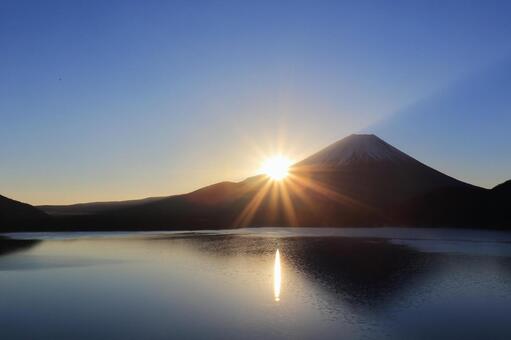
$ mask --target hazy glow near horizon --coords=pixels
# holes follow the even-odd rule
[[[285,156],[279,155],[266,159],[261,168],[261,171],[268,176],[273,180],[281,180],[285,178],[289,173],[289,168],[293,162]]]

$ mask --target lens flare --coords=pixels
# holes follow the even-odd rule
[[[266,160],[263,164],[261,171],[272,179],[275,180],[281,180],[288,176],[289,170],[290,165],[291,167],[292,162],[287,158],[283,156],[276,156]]]

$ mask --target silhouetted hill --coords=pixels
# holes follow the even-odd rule
[[[511,180],[509,180],[496,186],[491,190],[494,195],[511,195]]]
[[[444,188],[430,192],[424,195],[420,195],[409,201],[407,201],[401,209],[400,223],[406,225],[418,225],[428,227],[442,226],[459,227],[473,227],[490,226],[493,228],[501,228],[506,229],[511,228],[511,214],[509,208],[509,204],[511,201],[511,181],[507,181],[490,190],[480,188],[476,189],[458,188]]]
[[[346,225],[365,225],[371,221],[376,220],[375,213],[369,209],[346,198],[344,202],[339,202],[337,198],[324,197],[316,192],[301,188],[300,194],[305,196],[315,204],[305,203],[297,193],[289,192],[287,201],[293,202],[294,210],[294,218],[291,217],[281,193],[280,184],[273,182],[262,176],[257,176],[238,183],[220,183],[188,194],[172,196],[158,201],[127,208],[115,209],[91,215],[69,216],[61,216],[55,219],[58,223],[58,227],[62,229],[70,225],[82,229],[95,229],[99,226],[116,229],[182,229],[205,228],[235,228],[233,227],[272,225],[276,226],[327,225],[335,226],[339,223]]]
[[[37,228],[38,226],[47,223],[48,215],[36,208],[28,204],[16,201],[0,195],[0,231],[17,230],[28,228],[29,229]]]
[[[492,224],[496,224],[502,228],[511,228],[511,211],[510,207],[511,199],[511,180],[509,180],[493,188],[490,192],[490,204],[491,210],[487,213],[494,219]]]
[[[67,215],[86,215],[95,214],[103,211],[121,208],[138,205],[166,198],[164,197],[151,197],[149,198],[139,199],[133,200],[100,202],[82,203],[67,205],[42,205],[36,207],[39,209],[50,215],[58,216]]]

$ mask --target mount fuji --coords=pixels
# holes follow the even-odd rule
[[[382,161],[400,163],[410,161],[415,161],[411,157],[400,151],[373,134],[353,134],[336,142],[298,163],[297,165],[310,165],[321,166],[340,167],[354,163],[366,163]]]
[[[354,134],[336,142],[303,160],[295,165],[295,171],[305,176],[309,176],[322,183],[364,203],[379,209],[388,209],[413,197],[432,192],[441,188],[464,188],[478,190],[475,186],[460,181],[442,173],[418,161],[387,143],[375,135],[366,135]]]

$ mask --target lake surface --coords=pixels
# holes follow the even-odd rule
[[[231,338],[254,339],[284,338],[337,339],[511,339],[511,233],[467,230],[382,228],[376,229],[296,229],[260,228],[223,231],[143,233],[42,233],[10,234],[0,240],[0,327],[2,339],[138,339],[198,338],[217,339]]]

